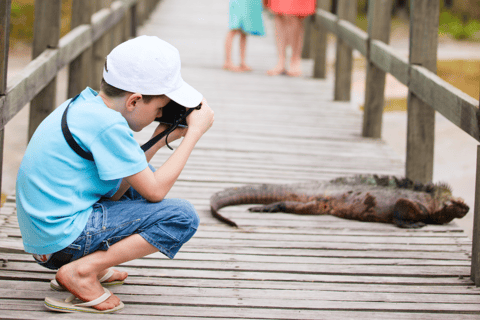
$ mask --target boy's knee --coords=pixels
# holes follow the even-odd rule
[[[183,199],[169,199],[173,202],[172,205],[175,206],[179,213],[181,213],[184,221],[185,225],[194,229],[198,229],[199,224],[200,220],[196,210],[192,204],[188,201]]]

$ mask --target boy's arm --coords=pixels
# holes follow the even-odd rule
[[[123,179],[122,184],[117,192],[111,199],[118,200],[125,192],[130,185],[146,199],[152,202],[162,201],[177,179],[184,167],[194,147],[200,138],[211,126],[214,120],[214,116],[213,112],[204,99],[202,102],[202,108],[191,113],[187,119],[188,128],[181,131],[176,130],[170,135],[177,134],[171,137],[172,141],[184,135],[184,138],[178,147],[165,163],[157,170],[153,172],[148,167],[142,171],[138,173]],[[161,147],[165,145],[165,139],[163,139],[146,152],[147,161],[150,161],[153,156]]]

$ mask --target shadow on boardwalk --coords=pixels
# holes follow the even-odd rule
[[[169,196],[185,198],[193,203],[201,216],[201,224],[197,234],[184,247],[173,261],[156,254],[120,266],[130,274],[126,284],[113,290],[127,306],[121,313],[101,318],[129,319],[133,318],[178,319],[208,318],[233,319],[476,319],[480,309],[480,295],[469,279],[471,242],[456,224],[428,227],[418,230],[402,230],[390,225],[349,221],[327,216],[306,217],[283,214],[258,214],[246,212],[245,207],[226,208],[221,212],[239,222],[240,229],[233,229],[218,222],[210,216],[208,199],[212,193],[227,187],[251,183],[283,183],[332,178],[341,175],[361,173],[403,174],[403,163],[385,142],[361,138],[361,114],[348,103],[332,102],[332,84],[330,80],[315,80],[310,78],[268,77],[264,72],[276,62],[272,23],[267,21],[267,38],[249,38],[248,57],[254,72],[237,74],[221,70],[223,59],[223,42],[227,29],[228,2],[218,0],[163,0],[142,30],[142,34],[157,35],[178,47],[182,55],[183,77],[205,95],[215,112],[216,122],[210,131],[202,138]],[[4,318],[41,319],[58,316],[43,309],[44,296],[65,297],[65,293],[51,292],[48,282],[55,274],[35,264],[30,255],[23,253],[14,207],[11,200],[0,212],[4,222],[0,229],[1,258],[0,287],[0,309]],[[152,164],[157,167],[172,153],[166,148],[153,159]],[[135,136],[139,142],[147,141],[154,128],[148,128]],[[65,318],[97,318],[89,315],[66,315]],[[305,60],[305,68],[312,64]]]

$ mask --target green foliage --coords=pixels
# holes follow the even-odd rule
[[[13,0],[11,6],[10,29],[10,38],[12,42],[20,41],[28,43],[32,42],[33,36],[34,8],[34,4],[23,1],[17,1]]]
[[[462,19],[448,11],[444,11],[440,13],[439,26],[439,34],[448,34],[452,36],[457,40],[472,39],[479,33],[480,29],[480,21],[471,19],[473,20]]]

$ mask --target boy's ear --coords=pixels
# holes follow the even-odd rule
[[[126,106],[127,110],[132,111],[136,108],[137,103],[142,99],[142,95],[139,93],[133,93],[128,96],[126,100]]]

